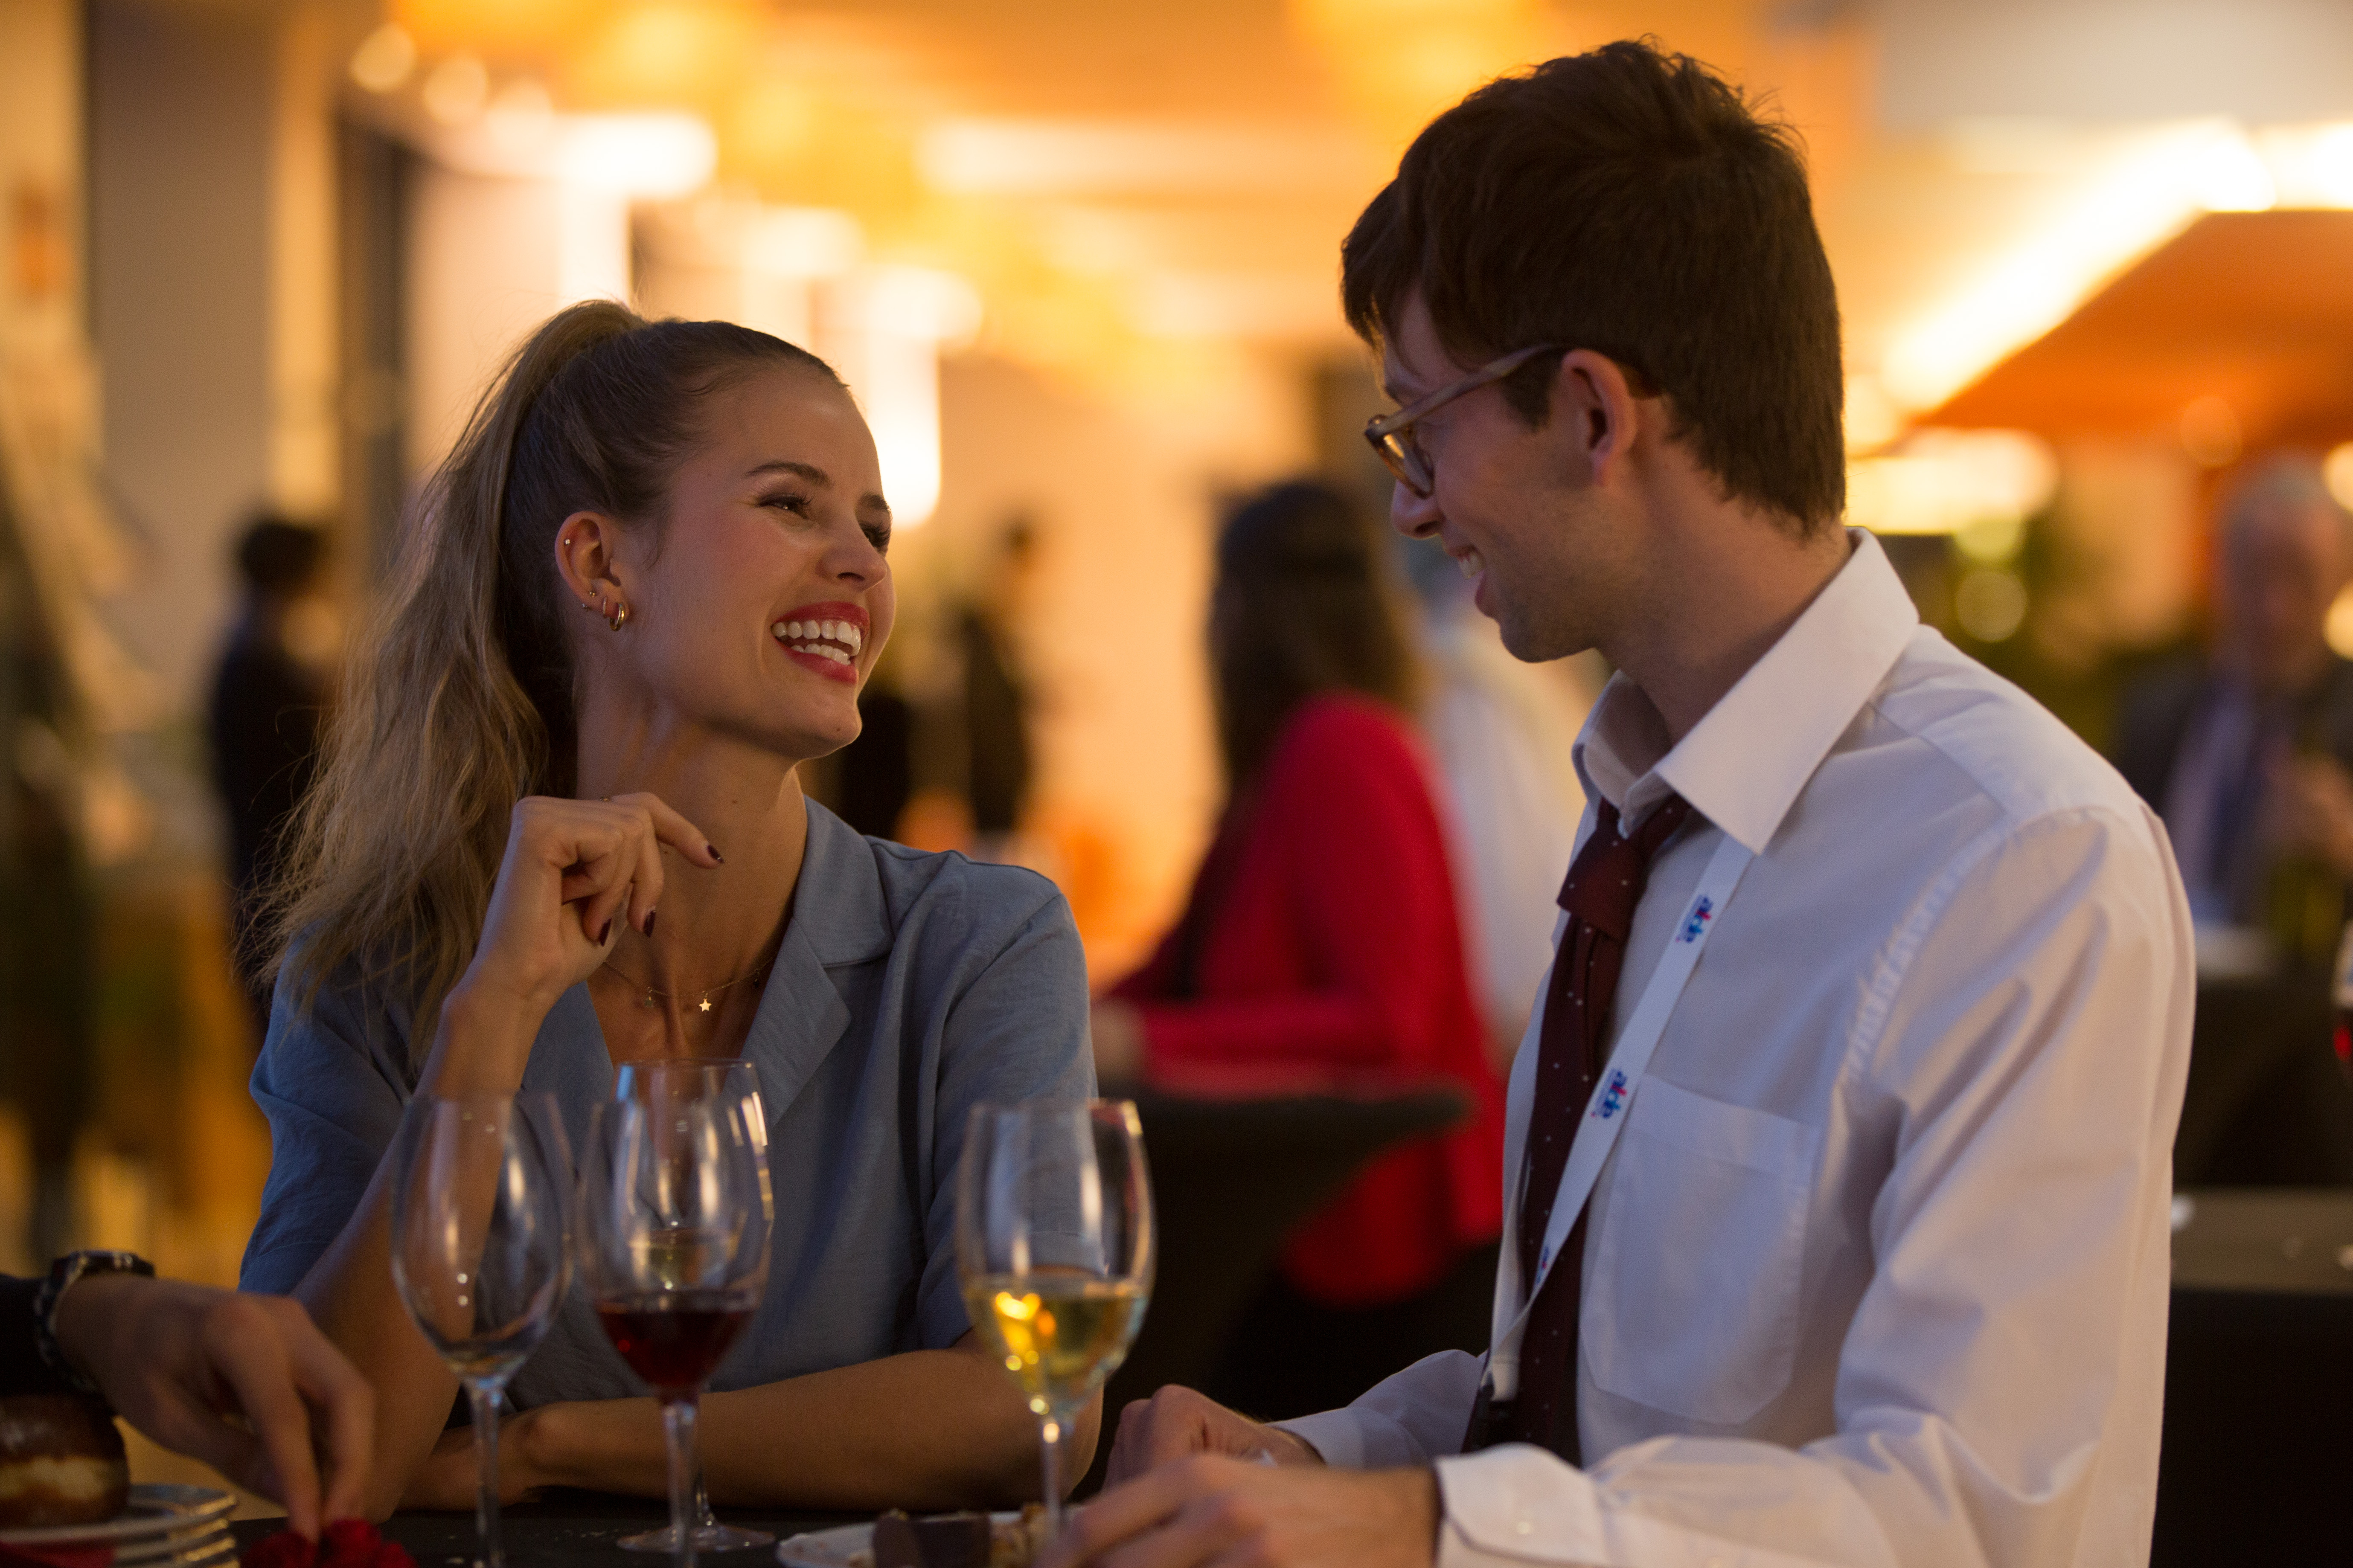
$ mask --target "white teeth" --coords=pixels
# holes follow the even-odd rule
[[[843,623],[843,640],[847,642],[853,656],[862,650],[864,633],[852,623]]]
[[[783,623],[785,629],[785,634],[790,637],[797,639],[803,635],[803,626],[798,620]]]
[[[790,645],[794,651],[827,657],[840,664],[850,664],[863,648],[865,635],[863,629],[849,621],[778,620],[770,626],[771,635]]]
[[[1477,578],[1483,570],[1483,558],[1477,550],[1466,550],[1456,557],[1458,566],[1465,579]]]
[[[790,625],[786,622],[781,620],[773,624],[771,627],[771,636],[781,639],[792,636]]]

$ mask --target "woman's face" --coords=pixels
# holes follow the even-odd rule
[[[799,367],[776,367],[711,396],[702,412],[705,437],[673,475],[666,526],[621,534],[616,568],[631,618],[618,633],[592,623],[590,636],[618,679],[642,687],[655,711],[687,726],[733,738],[796,761],[826,754],[857,738],[857,697],[892,628],[895,598],[885,556],[892,526],[871,434],[845,390]]]

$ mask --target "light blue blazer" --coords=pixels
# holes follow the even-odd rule
[[[1083,953],[1067,903],[1052,883],[1032,873],[866,838],[811,802],[805,859],[789,921],[743,1054],[757,1066],[767,1115],[776,1213],[770,1275],[761,1310],[711,1384],[733,1389],[955,1342],[969,1328],[953,1259],[955,1176],[969,1107],[980,1101],[1080,1100],[1094,1093]],[[243,1289],[285,1293],[301,1281],[354,1212],[411,1096],[424,1051],[411,1052],[412,1007],[361,981],[355,965],[332,976],[306,1017],[280,987],[251,1089],[272,1128],[273,1163],[240,1276]],[[616,1076],[586,984],[569,989],[545,1018],[527,1063],[522,1088],[554,1095],[575,1152]],[[640,1394],[576,1283],[550,1334],[509,1387],[516,1406]]]

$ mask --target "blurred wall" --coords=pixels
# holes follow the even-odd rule
[[[238,521],[270,492],[270,179],[275,89],[275,30],[269,18],[224,8],[169,8],[126,0],[99,0],[89,8],[91,319],[100,363],[105,477],[128,526],[142,543],[143,567],[114,608],[132,652],[164,679],[166,704],[183,713],[196,709],[232,595],[227,548]]]

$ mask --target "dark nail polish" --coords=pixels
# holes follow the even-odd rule
[[[715,846],[706,843],[706,848],[714,863],[723,864],[723,857]]]
[[[611,937],[614,921],[609,916],[600,933],[598,940],[599,946],[608,942]]]
[[[645,919],[643,928],[643,932],[649,939],[652,936],[654,931],[656,917],[656,911],[649,910]]]

